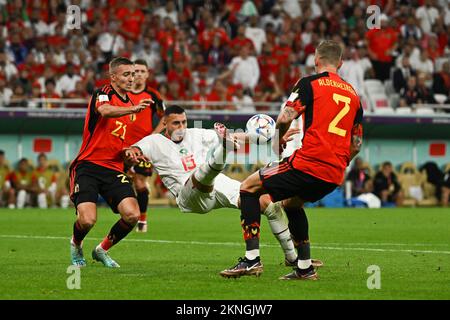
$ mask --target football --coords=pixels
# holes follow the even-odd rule
[[[253,116],[247,121],[246,128],[247,133],[249,136],[250,142],[258,144],[262,144],[267,143],[273,138],[275,134],[276,126],[275,120],[271,117],[265,114],[258,114]]]

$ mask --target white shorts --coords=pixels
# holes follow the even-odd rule
[[[176,199],[177,205],[182,212],[202,213],[206,213],[214,209],[225,208],[231,208],[238,209],[238,201],[240,194],[240,186],[241,182],[232,179],[221,173],[215,178],[214,189],[211,193],[205,193],[201,192],[193,186],[191,178],[190,177],[181,189]]]

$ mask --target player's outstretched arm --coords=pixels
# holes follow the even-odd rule
[[[138,113],[139,112],[150,106],[153,102],[153,100],[149,99],[142,99],[138,105],[134,105],[129,107],[123,107],[115,106],[107,104],[103,104],[97,107],[97,111],[99,112],[102,117],[111,118],[115,118],[130,114]]]
[[[362,124],[355,124],[352,129],[351,135],[350,154],[350,160],[351,160],[358,154],[360,150],[362,145],[362,141],[363,129]]]

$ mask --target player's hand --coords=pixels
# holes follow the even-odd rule
[[[282,154],[286,147],[288,142],[293,140],[293,135],[298,134],[300,133],[300,129],[296,128],[290,128],[285,134],[284,136],[279,139],[278,140],[276,135],[275,137],[273,145],[272,143],[272,148],[275,154],[280,155]]]
[[[290,128],[282,138],[282,140],[286,143],[293,140],[293,137],[295,134],[299,134],[301,132],[300,129],[296,128]]]
[[[154,103],[155,102],[151,99],[142,99],[139,103],[139,104],[133,107],[133,113],[138,113],[145,109],[146,108],[152,106],[150,105]]]
[[[127,164],[134,165],[138,164],[142,161],[144,161],[148,162],[149,160],[142,152],[139,148],[135,147],[131,147],[123,150],[123,154],[124,160]]]

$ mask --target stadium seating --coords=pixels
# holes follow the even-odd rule
[[[432,184],[427,181],[427,176],[426,171],[419,172],[414,164],[410,162],[405,162],[401,167],[399,173],[399,181],[401,184],[404,191],[405,196],[404,205],[407,206],[433,206],[438,204],[438,201],[435,195],[435,188]]]

